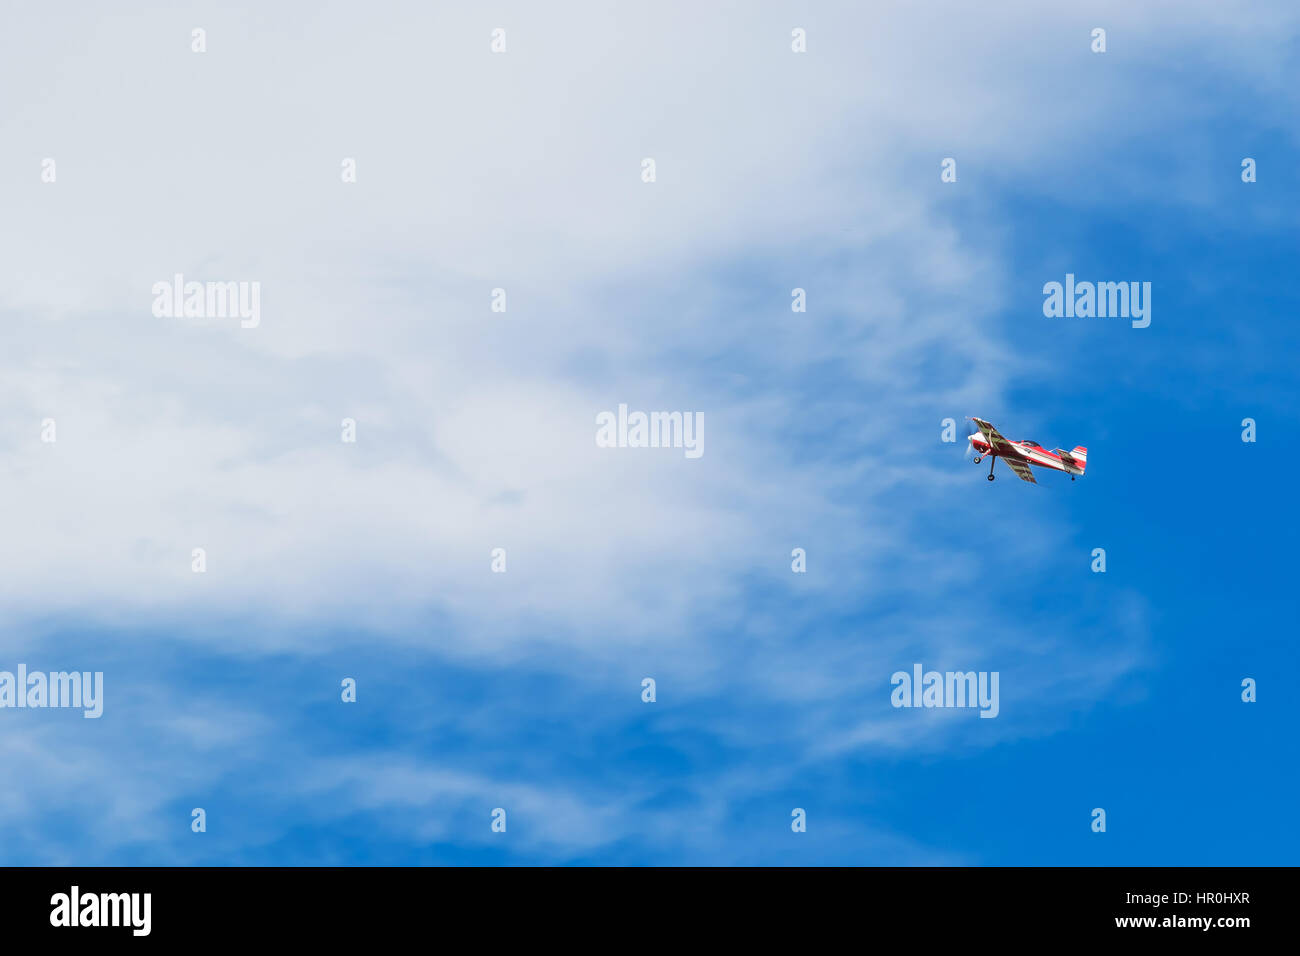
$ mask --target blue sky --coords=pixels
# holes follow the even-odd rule
[[[1293,864],[1297,858],[1293,561],[1296,313],[1296,13],[1277,3],[1238,14],[1207,4],[1055,11],[829,5],[621,11],[574,3],[467,10],[141,5],[132,17],[30,11],[0,43],[0,81],[59,68],[29,102],[0,106],[0,199],[18,227],[4,235],[1,464],[7,477],[0,668],[104,671],[105,713],[0,709],[0,862],[19,864],[1176,864]],[[1089,447],[1087,478],[986,481],[940,424],[969,414],[1048,447]],[[150,285],[179,271],[197,279],[261,281],[262,325],[153,317]],[[913,666],[1000,672],[1000,715],[891,708],[890,675]],[[595,448],[595,415],[618,406],[703,412],[705,452]],[[1152,282],[1153,322],[1044,318],[1042,284],[1077,277]],[[358,182],[339,182],[341,158],[357,157]],[[1092,27],[1108,28],[1108,52],[1089,51]],[[792,28],[808,29],[808,53],[789,51]],[[339,442],[340,418],[357,420],[357,443]],[[507,29],[508,53],[487,52],[496,26]],[[509,290],[506,314],[487,308],[494,287]],[[39,181],[42,157],[58,160],[57,183]],[[190,52],[194,26],[208,29],[208,53]],[[1240,181],[1244,156],[1258,161],[1259,182]],[[957,158],[958,182],[939,182],[946,156]],[[790,572],[794,547],[807,550],[807,574]],[[794,287],[807,290],[808,312],[789,311]],[[58,442],[40,442],[42,419],[57,420]],[[507,573],[490,572],[494,547],[507,549]],[[1258,681],[1258,702],[1240,701],[1244,677]],[[1107,832],[1090,831],[1092,808],[1106,808]],[[507,809],[507,832],[490,832],[494,807]],[[340,701],[342,678],[357,680],[357,702]]]

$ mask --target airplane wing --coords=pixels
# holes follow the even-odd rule
[[[1014,473],[1023,480],[1036,484],[1036,481],[1031,472],[1030,466],[1025,462],[1019,459],[1007,457],[1002,459]]]
[[[993,425],[977,418],[971,418],[983,434],[994,452],[999,455],[1019,455],[1018,450],[1007,440],[1003,437]]]

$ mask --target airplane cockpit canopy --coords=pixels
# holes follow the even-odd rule
[[[1040,448],[1042,447],[1037,441],[1025,439],[1021,444]]]

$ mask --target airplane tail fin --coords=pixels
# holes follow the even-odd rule
[[[1081,474],[1086,470],[1087,450],[1085,446],[1077,446],[1068,452],[1062,449],[1056,449],[1056,453],[1067,463],[1077,466]]]

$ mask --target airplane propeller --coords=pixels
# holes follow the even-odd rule
[[[965,445],[963,456],[966,461],[974,461],[976,454],[974,446],[969,440],[968,436],[975,433],[976,429],[971,418],[967,417],[963,419],[969,424],[969,429],[966,436],[963,436],[962,440]]]

